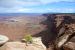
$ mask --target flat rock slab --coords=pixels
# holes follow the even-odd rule
[[[7,43],[3,45],[0,49],[1,50],[45,50],[47,49],[41,46],[42,45],[32,44],[28,44],[26,47],[26,44],[21,42],[7,42]]]

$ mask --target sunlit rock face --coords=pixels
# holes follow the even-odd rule
[[[24,43],[20,42],[8,42],[1,47],[0,50],[46,50],[46,47],[42,44],[41,39],[42,38],[37,38],[39,37],[35,38],[37,37],[33,38],[33,43],[29,44]]]
[[[35,46],[41,47],[45,50],[46,50],[46,46],[42,43],[42,41],[41,37],[33,37],[33,44],[35,44]]]
[[[69,42],[63,46],[63,49],[66,50],[75,50],[75,43],[73,42]]]
[[[4,35],[0,35],[0,45],[1,45],[7,42],[9,39],[8,37]]]
[[[0,49],[1,50],[25,50],[25,46],[26,48],[25,43],[17,42],[7,42],[7,43],[3,45]]]

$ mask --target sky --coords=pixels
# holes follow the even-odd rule
[[[0,13],[75,13],[75,0],[0,0]]]

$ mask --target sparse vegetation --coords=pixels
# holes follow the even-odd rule
[[[25,35],[27,36],[23,36],[25,37],[23,38],[26,43],[32,43],[33,42],[32,37],[31,35]]]

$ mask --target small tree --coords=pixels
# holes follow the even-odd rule
[[[33,42],[32,37],[31,35],[28,35],[24,36],[24,41],[27,43],[32,43]]]

